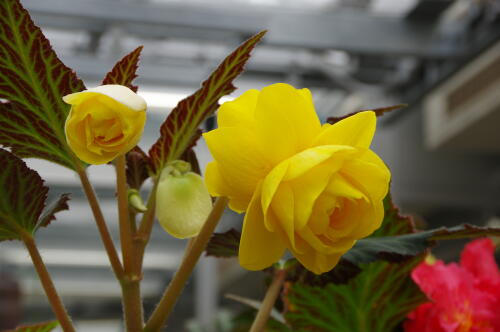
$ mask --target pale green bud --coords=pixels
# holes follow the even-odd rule
[[[178,160],[171,163],[162,171],[157,189],[156,206],[156,214],[161,226],[171,235],[177,238],[187,238],[196,236],[200,231],[204,223],[212,209],[212,201],[207,189],[201,176],[191,171],[190,164],[183,161]]]
[[[145,206],[141,196],[140,196],[139,192],[135,189],[128,189],[128,197],[129,205],[131,206],[137,211],[142,213],[147,211],[147,207]]]

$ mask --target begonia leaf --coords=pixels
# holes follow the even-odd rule
[[[151,170],[149,157],[147,155],[140,147],[136,146],[130,151],[126,155],[126,170],[127,182],[130,188],[139,190],[146,179],[148,179],[150,175],[149,174]]]
[[[500,236],[500,228],[482,227],[465,224],[449,228],[444,227],[432,230],[396,236],[378,237],[371,237],[358,241],[354,247],[342,257],[354,263],[367,263],[379,260],[384,260],[394,262],[398,262],[415,256],[421,253],[426,249],[433,246],[435,240],[443,240],[467,238],[472,238],[488,236]]]
[[[376,262],[362,266],[362,272],[345,284],[329,283],[320,287],[298,282],[289,284],[285,291],[285,297],[286,309],[285,316],[293,331],[313,331],[360,332],[364,331],[379,332],[393,331],[405,318],[410,311],[420,304],[426,301],[426,297],[413,282],[410,277],[411,270],[421,261],[423,256],[418,256],[401,264],[382,262]]]
[[[138,68],[138,63],[143,46],[138,46],[135,50],[128,54],[115,64],[112,70],[108,73],[106,75],[102,83],[103,85],[108,84],[117,84],[129,87],[132,91],[137,92],[138,88],[137,86],[132,84],[132,82],[137,76],[136,72]]]
[[[0,241],[16,239],[22,239],[23,233],[34,234],[39,227],[47,226],[51,221],[55,219],[55,213],[68,209],[67,202],[69,198],[67,194],[62,195],[55,203],[51,204],[46,208],[45,204],[47,198],[48,188],[43,183],[43,181],[37,172],[27,167],[25,163],[15,155],[5,150],[0,149],[0,164],[3,168],[0,174],[0,218]]]
[[[179,102],[161,126],[159,138],[150,149],[149,153],[156,171],[159,173],[168,162],[179,159],[186,150],[194,145],[196,141],[200,136],[200,132],[198,128],[203,121],[217,110],[219,105],[218,102],[220,98],[232,92],[236,89],[232,82],[243,70],[246,63],[250,57],[250,53],[255,46],[263,37],[266,31],[262,31],[249,39],[242,44],[228,56],[221,63],[205,82],[203,82],[200,89],[193,94]]]
[[[425,301],[426,297],[413,282],[410,277],[411,270],[422,261],[424,254],[418,255],[408,259],[401,263],[390,263],[378,260],[369,264],[355,264],[346,259],[346,254],[338,265],[331,271],[322,275],[316,276],[309,272],[304,273],[301,278],[293,280],[285,289],[286,318],[293,330],[355,332],[367,331],[382,332],[394,330],[412,309]],[[415,231],[411,218],[401,215],[388,194],[384,201],[385,213],[383,225],[369,238],[397,236],[410,233]],[[353,276],[352,270],[359,269],[358,273]]]
[[[206,256],[222,257],[226,258],[231,257],[235,257],[238,255],[239,245],[241,237],[241,233],[235,229],[231,229],[223,233],[214,233],[207,244],[206,251]]]
[[[41,31],[33,22],[25,8],[20,4],[19,0],[1,0],[0,8],[0,98],[8,101],[0,103],[0,145],[10,148],[12,152],[21,157],[34,157],[48,160],[73,169],[79,161],[75,158],[67,145],[64,130],[64,124],[70,108],[61,98],[65,95],[84,90],[85,86],[72,70],[62,63]]]
[[[389,112],[407,107],[409,105],[405,104],[397,104],[399,105],[395,105],[386,107],[371,109],[361,110],[353,112],[343,116],[331,117],[327,118],[327,122],[331,124],[333,124],[346,118],[354,115],[358,113],[367,111],[371,111],[375,112],[376,116],[381,116]]]
[[[17,327],[15,330],[7,331],[5,332],[49,332],[55,329],[59,325],[58,321],[52,321],[50,322],[40,323],[32,325],[25,325]]]

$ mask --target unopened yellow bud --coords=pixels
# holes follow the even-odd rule
[[[187,238],[196,236],[200,231],[212,208],[212,201],[207,189],[201,176],[191,171],[190,165],[183,161],[176,161],[169,164],[162,172],[157,190],[156,205],[156,209],[157,217],[161,225],[168,233],[177,238]]]

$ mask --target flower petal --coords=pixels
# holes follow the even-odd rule
[[[217,162],[213,161],[208,163],[206,168],[205,175],[205,182],[208,190],[211,195],[215,197],[224,196],[229,197],[229,207],[234,211],[241,213],[245,211],[248,207],[249,201],[246,196],[233,196],[233,192],[224,179],[220,173]]]
[[[259,95],[255,112],[255,116],[257,124],[257,130],[262,141],[265,142],[269,156],[276,164],[285,159],[311,146],[312,141],[321,128],[320,123],[308,94],[304,92],[300,92],[290,85],[279,83],[263,88]]]
[[[259,185],[251,201],[245,216],[239,250],[239,261],[241,266],[249,270],[260,270],[268,267],[280,259],[286,249],[285,245],[278,234],[267,230],[264,224],[260,200],[260,185]]]
[[[283,180],[292,180],[302,175],[314,167],[331,158],[335,154],[335,163],[331,165],[332,169],[332,173],[341,167],[342,163],[348,156],[352,155],[357,151],[353,148],[348,146],[336,145],[327,145],[323,146],[318,146],[307,149],[289,158],[289,166],[286,174]]]
[[[255,108],[260,91],[252,89],[247,91],[234,100],[223,103],[218,110],[217,121],[219,127],[226,127],[243,126],[247,127],[250,125],[254,126],[255,118]]]
[[[84,101],[93,95],[103,95],[109,98],[106,99],[116,100],[118,102],[135,111],[145,111],[147,106],[145,100],[140,96],[135,93],[127,87],[120,85],[104,85],[94,88],[88,89],[84,91],[70,94],[63,97],[63,100],[67,103],[73,105],[77,105]]]
[[[204,134],[207,145],[218,166],[219,172],[230,191],[225,194],[229,197],[234,197],[246,202],[248,204],[256,188],[257,183],[261,181],[269,171],[269,167],[262,153],[262,149],[255,143],[255,137],[251,131],[247,129],[238,127],[223,127]],[[206,175],[210,178],[210,173]]]
[[[371,150],[367,150],[363,153],[364,158],[358,158],[347,161],[341,171],[346,180],[352,183],[354,187],[362,191],[370,199],[375,201],[382,200],[387,195],[389,188],[389,184],[391,176],[390,172],[384,164],[377,164],[373,162],[376,155]]]
[[[278,188],[283,178],[287,171],[290,161],[286,160],[274,168],[265,178],[262,185],[262,195],[261,202],[264,216],[266,217],[265,223],[267,228],[271,231],[275,230],[274,229],[273,223],[271,223],[269,218],[267,218],[268,214],[267,212],[269,207]]]
[[[271,205],[272,211],[276,214],[276,219],[279,224],[288,238],[290,244],[292,249],[296,248],[295,247],[294,210],[294,194],[291,187],[288,183],[284,182],[280,184],[280,185],[273,198]],[[272,230],[279,225],[273,224],[273,228],[267,230]],[[270,224],[269,220],[265,225]]]
[[[329,271],[335,267],[340,259],[344,253],[338,253],[327,255],[320,253],[316,251],[306,242],[299,237],[297,237],[297,245],[301,247],[299,252],[293,251],[294,255],[301,264],[307,269],[312,272],[316,274],[321,274]]]
[[[494,257],[495,246],[492,240],[488,238],[484,238],[475,240],[467,244],[461,254],[460,264],[477,278],[488,280],[498,283],[500,286],[500,272]]]
[[[372,111],[364,111],[348,117],[332,125],[324,125],[321,132],[315,140],[314,145],[347,145],[355,147],[369,148],[374,135],[376,127],[376,114]]]

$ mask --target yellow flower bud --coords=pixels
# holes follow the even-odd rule
[[[170,234],[177,238],[187,238],[196,236],[200,231],[212,208],[212,201],[207,189],[201,176],[191,171],[189,163],[181,161],[175,161],[165,168],[162,172],[157,190],[156,205],[156,214],[161,226]]]
[[[64,96],[63,100],[72,106],[65,125],[66,138],[70,147],[79,158],[89,164],[104,164],[129,151],[138,143],[141,138],[146,119],[146,104],[144,99],[125,86],[117,85],[104,85]]]

